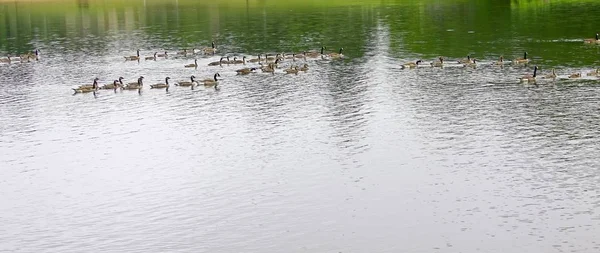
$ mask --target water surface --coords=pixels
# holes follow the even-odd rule
[[[539,66],[545,74],[553,67],[562,76],[575,72],[587,73],[598,66],[599,46],[584,45],[581,40],[597,33],[599,3],[588,1],[356,1],[309,2],[231,1],[200,3],[193,1],[82,1],[62,3],[0,3],[0,55],[19,55],[38,48],[42,54],[38,61],[0,65],[0,227],[0,252],[509,252],[594,252],[600,250],[600,207],[598,143],[600,86],[597,79],[542,81],[537,85],[519,84],[516,78]],[[235,75],[239,66],[207,67],[223,55],[235,56],[316,50],[325,45],[329,53],[344,46],[345,60],[309,60],[309,72],[296,75],[272,74]],[[71,88],[99,77],[102,85],[122,76],[130,83],[143,74],[147,86],[170,77],[176,81],[195,76],[208,79],[218,72],[223,76],[218,89],[171,87],[168,93],[163,90],[122,91],[72,95]],[[519,56],[528,50],[532,65],[496,67],[483,64],[476,68],[420,68],[401,71],[399,64],[418,59],[431,60],[442,55],[454,60],[470,54],[489,63],[503,54],[508,60]],[[126,62],[121,58],[141,49],[142,56],[208,46],[215,40],[219,51],[215,56],[192,55],[152,61]],[[199,69],[182,68],[197,58]],[[305,63],[286,61],[280,67]]]

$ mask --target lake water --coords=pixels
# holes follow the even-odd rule
[[[600,80],[585,75],[600,65],[600,46],[582,43],[600,30],[599,2],[591,1],[271,1],[155,1],[85,1],[0,3],[0,56],[18,55],[38,49],[41,53],[37,62],[0,64],[0,252],[503,252],[600,252],[600,136]],[[282,69],[306,62],[285,60],[275,74],[235,75],[240,65],[206,66],[221,57],[318,50],[324,45],[330,53],[343,46],[344,60],[308,60],[308,73],[284,75]],[[122,76],[129,83],[144,75],[143,91],[111,91],[73,95],[71,89],[98,77],[102,86]],[[440,56],[458,60],[468,54],[482,61],[478,68],[433,68],[399,69],[402,63],[424,59],[427,63]],[[218,71],[222,77],[217,88],[171,86],[168,92],[147,87],[169,76],[173,81],[210,78]],[[537,85],[519,83],[517,77],[532,73],[534,64],[545,74],[556,67],[558,80],[540,80]],[[215,40],[219,52],[214,56],[175,56],[176,50],[208,47]],[[124,62],[123,56],[133,55],[139,48],[143,57],[167,50],[172,56],[154,61]],[[532,61],[529,65],[490,66],[501,54],[508,60],[521,56],[525,50]],[[581,80],[562,80],[575,71],[585,74]],[[198,59],[198,69],[182,67]]]

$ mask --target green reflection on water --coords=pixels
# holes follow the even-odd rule
[[[600,17],[596,12],[600,6],[597,1],[577,0],[550,1],[540,0],[518,1],[514,0],[490,1],[467,0],[381,1],[359,0],[310,1],[224,0],[220,1],[168,0],[128,1],[69,1],[32,3],[0,3],[0,50],[15,55],[43,46],[53,50],[52,45],[60,44],[61,50],[76,51],[85,48],[99,54],[107,50],[109,43],[118,40],[128,41],[124,47],[157,48],[175,49],[207,46],[213,40],[227,52],[254,54],[264,52],[299,51],[318,48],[325,44],[331,52],[344,46],[346,55],[359,58],[374,49],[373,34],[385,29],[389,42],[389,56],[405,59],[432,58],[442,55],[450,57],[462,57],[470,54],[477,58],[492,59],[502,55],[510,59],[528,51],[537,62],[555,66],[580,66],[598,64],[599,50],[597,46],[582,45],[581,39],[593,37],[599,29]]]

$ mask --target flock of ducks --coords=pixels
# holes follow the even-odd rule
[[[436,61],[432,61],[428,65],[422,60],[418,60],[414,62],[410,62],[400,65],[401,69],[409,69],[426,66],[431,67],[438,67],[442,68],[447,67],[470,67],[474,68],[481,64],[481,62],[467,54],[467,57],[456,61],[449,61],[440,56]],[[556,70],[552,68],[550,73],[543,75],[538,74],[539,67],[534,65],[533,73],[518,77],[518,80],[523,83],[536,83],[539,79],[554,80],[560,77],[560,76],[556,74]],[[524,66],[530,63],[527,52],[524,53],[522,58],[516,58],[511,61],[506,61],[502,55],[499,59],[488,64],[489,65],[502,67],[509,64],[516,65],[520,65]],[[580,72],[563,75],[562,77],[568,79],[577,79],[585,76]],[[596,77],[600,78],[600,68],[599,68],[586,74],[587,77]],[[589,44],[593,43],[596,44],[600,44],[597,33],[595,39],[585,39],[584,43]]]
[[[18,62],[22,63],[34,61],[40,60],[39,59],[40,50],[36,49],[34,51],[23,54],[17,57],[13,57],[9,55],[5,58],[0,58],[0,63],[4,63],[8,64]]]
[[[260,54],[255,58],[250,59],[243,55],[240,60],[236,57],[224,56],[218,61],[208,63],[208,66],[241,65],[255,64],[254,66],[241,68],[236,70],[237,75],[247,75],[259,71],[274,74],[282,61],[306,61],[310,59],[320,59],[327,60],[344,58],[342,47],[338,52],[325,53],[326,46],[322,46],[320,50],[307,51],[289,54],[282,53],[273,55],[265,54]],[[95,92],[102,89],[109,90],[136,90],[140,93],[144,85],[144,77],[140,76],[136,82],[122,83],[125,78],[120,77],[112,82],[101,86],[98,83],[100,79],[96,77],[91,84],[80,85],[72,90],[76,93],[84,93]],[[474,68],[482,63],[468,54],[466,58],[453,61],[448,61],[443,56],[427,64],[422,59],[400,65],[400,69],[411,69],[424,66],[433,67],[470,67]],[[221,75],[217,71],[212,78],[197,80],[193,74],[189,80],[177,81],[173,85],[193,88],[200,85],[217,89]],[[539,78],[555,80],[558,76],[553,68],[550,73],[540,75],[538,66],[534,66],[533,73],[518,77],[519,81],[525,83],[535,83]],[[21,55],[17,58],[9,56],[5,58],[0,58],[0,63],[29,62],[39,60],[40,51],[36,50]],[[174,53],[175,56],[202,55],[215,55],[218,51],[213,41],[210,47],[189,50],[185,49]],[[125,61],[140,61],[142,58],[147,61],[155,61],[160,58],[169,58],[169,52],[155,52],[150,56],[141,57],[139,48],[134,55],[124,57]],[[493,61],[490,65],[501,67],[508,64],[519,65],[526,65],[530,63],[527,52],[524,52],[523,57],[507,61],[501,55],[497,61]],[[281,71],[287,74],[295,74],[308,71],[308,63],[291,65]],[[166,77],[164,83],[158,83],[150,85],[150,89],[165,89],[168,93],[171,77]],[[583,39],[584,44],[600,44],[600,37],[597,33],[595,38]],[[569,79],[583,78],[583,74],[579,72],[563,76]],[[600,77],[600,67],[591,72],[585,74],[589,77]],[[182,67],[198,69],[199,65],[196,58],[193,63],[187,64]]]
[[[248,59],[245,55],[240,60],[236,57],[224,56],[218,61],[208,63],[209,67],[229,65],[239,65],[248,66],[236,70],[237,75],[247,75],[255,73],[259,70],[265,73],[275,74],[280,67],[280,63],[286,61],[292,61],[289,67],[281,70],[286,74],[296,74],[308,71],[309,66],[306,62],[310,59],[320,59],[327,60],[344,58],[343,51],[341,47],[338,52],[325,53],[326,46],[322,46],[320,51],[315,50],[289,54],[283,53],[273,55],[265,54],[260,54],[255,58]],[[120,77],[109,84],[99,85],[100,78],[95,78],[91,84],[84,84],[72,89],[75,94],[80,93],[94,93],[100,90],[136,90],[141,93],[144,83],[144,76],[139,76],[136,82],[122,83],[125,78]],[[187,80],[173,82],[174,86],[185,87],[191,87],[192,91],[196,86],[213,87],[218,90],[220,73],[216,72],[213,77],[199,80],[193,75]],[[217,52],[214,41],[210,47],[189,50],[185,49],[182,51],[174,53],[174,55],[184,56],[193,55],[210,55],[214,56]],[[125,61],[140,61],[142,58],[147,61],[153,60],[154,61],[160,58],[169,58],[169,52],[160,53],[154,52],[152,56],[142,57],[140,54],[140,50],[136,50],[136,55],[128,56],[124,56]],[[171,77],[166,77],[164,82],[149,85],[151,89],[164,89],[168,92],[171,85],[170,81]],[[192,68],[196,69],[200,66],[196,58],[193,63],[187,64],[182,67],[186,68]],[[299,64],[298,61],[304,62]]]

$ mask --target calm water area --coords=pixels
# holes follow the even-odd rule
[[[492,253],[523,252],[600,252],[600,79],[585,75],[600,66],[600,45],[582,43],[600,31],[600,2],[585,0],[481,1],[477,0],[331,1],[211,0],[64,1],[0,1],[0,58],[14,56],[12,63],[0,63],[0,252],[332,252],[433,252]],[[223,56],[256,58],[257,54],[298,53],[325,47],[326,55],[343,47],[343,59],[284,59],[274,73],[235,74],[240,67],[260,67],[255,63],[207,66]],[[142,91],[101,90],[95,93],[73,94],[73,88],[99,78],[101,86],[123,76],[128,84],[144,76]],[[168,91],[148,87],[170,77],[173,83],[195,76],[201,81],[220,73],[218,88],[199,86],[194,89],[172,85]],[[453,63],[469,55],[480,60],[477,67],[427,67],[441,55]],[[519,82],[518,77],[532,73],[535,65],[544,76],[554,68],[559,79],[540,79],[536,84]],[[530,64],[491,65],[501,56],[510,61],[527,51]],[[217,54],[176,54],[180,50],[209,47],[214,40]],[[294,75],[283,72],[287,67],[308,64],[310,70]],[[21,63],[18,56],[38,49],[39,59]],[[402,64],[424,59],[423,67],[400,69]],[[153,54],[168,51],[167,59],[144,60]],[[125,62],[124,57],[134,55],[139,48],[142,60]],[[197,59],[198,68],[183,68]],[[584,78],[565,78],[580,71]]]

